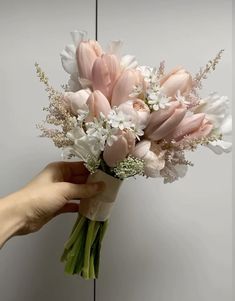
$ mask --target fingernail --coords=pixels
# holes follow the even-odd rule
[[[103,182],[98,182],[95,184],[95,188],[97,192],[100,192],[104,190],[105,188],[105,183]]]

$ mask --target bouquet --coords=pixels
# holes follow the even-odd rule
[[[160,62],[159,67],[152,67],[139,65],[134,56],[128,55],[120,56],[121,41],[113,41],[105,52],[96,40],[87,40],[85,32],[72,32],[73,43],[65,47],[61,54],[61,59],[64,70],[71,75],[67,84],[63,86],[61,91],[56,90],[50,85],[47,77],[38,64],[35,64],[38,77],[44,84],[49,97],[49,106],[43,109],[47,112],[46,120],[38,125],[42,136],[51,138],[55,146],[62,149],[63,158],[69,159],[73,157],[83,161],[90,174],[88,182],[105,181],[106,189],[101,194],[87,200],[80,199],[79,214],[70,236],[65,245],[61,259],[65,264],[65,271],[69,274],[79,274],[85,279],[93,279],[98,277],[101,247],[112,209],[119,189],[124,179],[139,175],[147,177],[163,178],[164,183],[170,183],[186,175],[188,167],[194,165],[184,157],[187,151],[193,151],[200,145],[205,146],[218,154],[231,151],[231,143],[223,139],[231,130],[231,117],[229,113],[229,105],[227,96],[220,96],[214,92],[205,97],[200,97],[199,92],[202,87],[202,82],[216,66],[221,58],[223,49],[194,76],[180,66],[175,68],[169,72],[165,72],[165,62]]]

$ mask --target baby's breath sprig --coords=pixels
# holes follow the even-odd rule
[[[42,137],[47,137],[53,140],[55,146],[61,148],[66,147],[73,144],[67,137],[67,133],[73,129],[76,125],[76,119],[67,109],[64,103],[64,98],[62,93],[56,90],[49,84],[49,80],[46,74],[41,68],[38,63],[35,63],[36,72],[39,79],[45,86],[45,89],[48,94],[49,102],[50,100],[48,107],[44,107],[43,110],[47,112],[46,120],[36,126],[42,131]],[[56,128],[49,128],[45,125],[48,124]]]
[[[132,156],[128,156],[127,158],[122,161],[115,167],[111,170],[114,172],[115,176],[122,180],[126,178],[131,177],[137,175],[144,175],[144,161],[140,159],[136,158]]]
[[[85,166],[91,174],[95,173],[99,167],[100,165],[101,160],[94,156],[88,156],[85,164],[84,164]]]
[[[157,73],[157,79],[160,79],[163,75],[164,77],[165,69],[165,61],[164,60],[160,62],[159,67]]]
[[[194,138],[193,139],[189,137],[188,139],[187,136],[178,144],[179,148],[183,150],[188,150],[192,151],[196,150],[199,145],[203,146],[207,146],[209,143],[215,141],[223,139],[221,134],[213,134],[211,135],[206,137]]]
[[[221,59],[222,55],[224,51],[224,49],[223,49],[218,52],[214,59],[208,61],[208,62],[204,68],[200,68],[199,72],[196,74],[193,80],[194,86],[193,88],[195,89],[197,88],[201,89],[202,88],[202,84],[201,83],[202,79],[207,79],[207,76],[210,72],[215,70],[216,66],[219,62]]]
[[[49,86],[49,80],[45,73],[41,68],[37,62],[36,61],[35,66],[37,75],[41,82],[45,84],[48,88]]]
[[[195,138],[191,138],[186,136],[179,142],[177,142],[173,140],[172,141],[162,140],[160,144],[162,149],[165,150],[171,151],[172,150],[182,151],[187,150],[192,151],[196,150],[199,145],[204,146],[208,145],[209,143],[214,141],[221,140],[223,135],[215,133],[211,135],[206,137]]]

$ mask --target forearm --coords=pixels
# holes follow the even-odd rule
[[[20,195],[20,193],[14,193],[10,195],[1,199],[0,200],[0,249],[1,249],[7,240],[11,237],[17,234],[25,225],[25,218],[24,211],[22,207],[23,204],[19,201]]]

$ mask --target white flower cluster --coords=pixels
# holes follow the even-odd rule
[[[147,102],[149,106],[152,110],[156,111],[160,109],[164,109],[170,106],[170,100],[171,98],[166,96],[163,92],[160,86],[153,85],[148,88],[146,95]]]
[[[169,107],[171,98],[166,96],[160,86],[158,73],[157,72],[157,68],[152,68],[148,66],[141,66],[137,69],[141,72],[147,85],[147,88],[145,94],[146,101],[150,109],[156,111],[160,109],[164,109],[168,107]],[[138,88],[141,89],[141,87],[136,87],[136,88],[135,92],[138,93]]]
[[[132,115],[129,115],[121,110],[120,108],[114,107],[106,118],[103,113],[100,113],[100,117],[96,118],[89,122],[85,122],[86,119],[89,113],[88,108],[84,107],[85,108],[78,111],[77,122],[74,126],[73,130],[67,133],[67,137],[75,144],[64,149],[63,156],[69,158],[74,155],[79,157],[85,162],[88,169],[93,171],[96,165],[98,169],[98,163],[100,159],[101,152],[103,152],[106,144],[110,146],[117,140],[119,135],[121,131],[126,130],[133,132],[138,139],[144,133],[137,121]]]
[[[131,115],[128,115],[126,114],[121,110],[117,108],[113,108],[115,109],[112,109],[108,117],[109,120],[108,121],[110,125],[114,128],[122,130],[127,129],[133,129],[135,128],[135,124],[134,123]]]
[[[122,107],[121,105],[120,108],[114,107],[111,111],[108,117],[108,122],[112,128],[121,130],[128,130],[134,133],[135,137],[139,140],[140,140],[140,136],[144,136],[144,126],[140,124],[138,116],[136,112],[132,110],[132,114],[130,114],[126,113]]]

